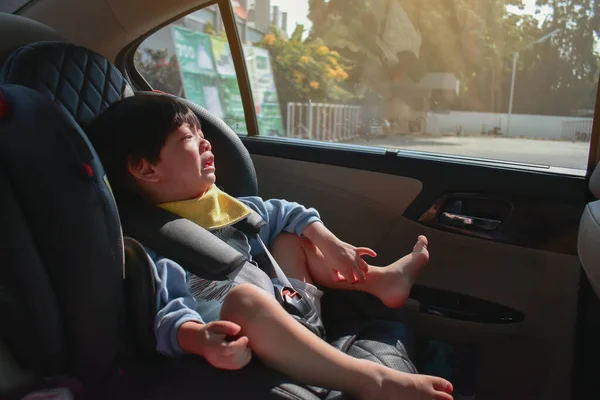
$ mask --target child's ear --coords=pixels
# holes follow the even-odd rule
[[[128,172],[137,180],[144,182],[158,182],[158,175],[154,165],[144,158],[136,160],[130,157],[127,164]]]

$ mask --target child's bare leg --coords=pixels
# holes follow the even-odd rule
[[[452,385],[444,379],[430,376],[406,374],[368,361],[354,358],[337,350],[313,334],[290,316],[275,299],[257,287],[250,285],[240,285],[232,290],[227,296],[221,310],[221,319],[231,321],[241,326],[241,335],[248,337],[251,351],[268,365],[302,383],[343,391],[359,398],[372,400],[381,399],[451,399]]]
[[[369,266],[366,275],[367,279],[361,282],[349,283],[339,274],[339,280],[333,279],[326,265],[327,261],[321,252],[310,240],[291,234],[284,233],[278,236],[273,245],[272,254],[286,274],[291,277],[331,288],[366,292],[378,297],[385,305],[391,308],[401,307],[409,296],[412,286],[420,274],[422,267],[426,265],[429,260],[428,243],[425,236],[420,236],[411,253],[385,267]]]

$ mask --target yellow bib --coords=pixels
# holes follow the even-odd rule
[[[160,204],[157,206],[189,220],[208,230],[215,230],[237,223],[250,215],[252,211],[246,206],[238,200],[223,192],[214,185],[203,195],[199,198],[188,200],[165,203]]]

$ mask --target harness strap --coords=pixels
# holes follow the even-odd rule
[[[128,236],[133,237],[162,256],[167,257],[178,263],[190,272],[202,278],[214,280],[225,280],[228,274],[240,267],[247,261],[245,256],[208,231],[193,222],[145,202],[141,201],[123,205],[121,216],[124,233]]]
[[[191,221],[154,206],[141,203],[126,208],[122,222],[126,235],[134,237],[163,256],[170,258],[193,274],[205,279],[224,280],[232,272],[248,261],[244,255],[210,232]],[[275,296],[289,313],[301,323],[319,336],[324,337],[325,331],[320,317],[320,313],[313,304],[294,288],[260,237],[259,232],[266,223],[258,214],[253,212],[245,219],[232,226],[250,237],[256,238],[267,256],[263,259],[271,265],[263,265],[263,269],[270,266],[276,274]]]

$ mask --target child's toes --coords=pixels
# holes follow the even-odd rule
[[[453,392],[453,388],[452,384],[448,381],[442,378],[437,378],[437,377],[433,379],[432,384],[432,385],[434,389],[448,393],[452,393]]]
[[[435,391],[434,398],[436,400],[453,400],[453,397],[449,394],[445,392],[443,392],[437,391],[436,393]]]
[[[425,250],[423,249],[427,249],[428,243],[428,241],[426,237],[424,236],[419,236],[418,240],[414,246],[413,249],[414,252],[419,252]]]

